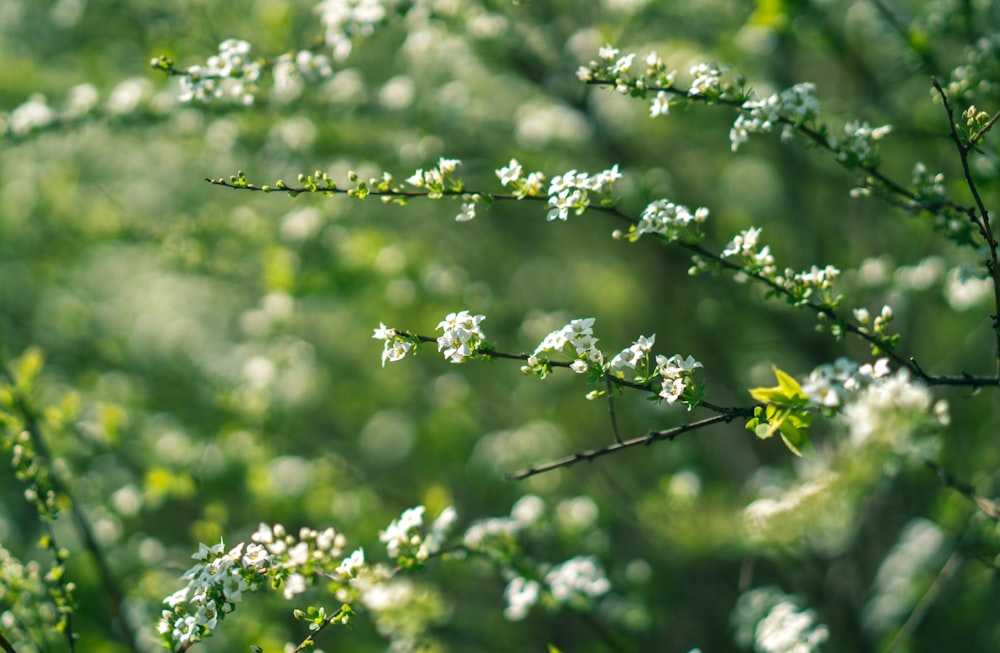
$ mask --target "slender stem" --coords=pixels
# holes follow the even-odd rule
[[[942,100],[948,119],[951,137],[958,151],[966,183],[978,208],[978,215],[971,208],[966,212],[972,222],[977,226],[989,249],[989,256],[986,266],[993,284],[995,313],[992,317],[995,342],[996,372],[1000,377],[1000,260],[998,260],[998,248],[1000,244],[993,235],[989,213],[981,197],[971,171],[968,155],[977,140],[970,140],[967,144],[963,142],[957,131],[954,114],[946,93],[937,79],[933,79],[932,83]],[[995,121],[998,116],[994,116],[987,127],[982,128],[983,134]]]
[[[590,461],[622,450],[639,446],[647,446],[661,440],[672,440],[686,432],[702,429],[718,423],[727,423],[742,417],[750,417],[753,413],[755,407],[747,407],[733,409],[727,413],[664,430],[658,431],[651,431],[645,435],[602,447],[575,453],[568,456],[522,470],[504,475],[505,480],[516,481],[564,467],[568,467],[582,461]]]
[[[949,200],[933,202],[927,202],[883,173],[875,165],[861,164],[854,167],[861,170],[892,193],[900,196],[930,213],[936,213],[942,208],[951,208],[965,213],[968,208]],[[665,86],[649,85],[644,89],[649,92],[666,92],[685,99],[726,106],[744,111],[745,100],[709,97],[677,86]],[[775,122],[790,127],[809,139],[817,146],[834,154],[838,153],[837,148],[831,145],[824,134],[806,125],[780,116]],[[614,80],[595,78],[585,82],[589,85],[604,86],[617,86]]]
[[[337,611],[330,615],[294,649],[293,653],[298,653],[305,650],[311,650],[314,644],[316,636],[334,622],[334,620],[340,616],[343,610],[341,607]]]
[[[992,500],[982,496],[969,484],[960,480],[940,465],[934,461],[928,459],[923,461],[924,465],[938,476],[946,486],[951,488],[958,492],[974,503],[985,515],[996,521],[1000,522],[1000,506]]]
[[[923,619],[933,603],[938,598],[945,586],[954,576],[961,566],[963,559],[959,552],[955,551],[949,557],[930,587],[920,600],[906,621],[895,634],[882,653],[890,653],[910,638]]]

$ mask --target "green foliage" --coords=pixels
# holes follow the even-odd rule
[[[350,649],[509,650],[615,651],[764,649],[762,634],[797,620],[814,650],[991,650],[1000,647],[987,607],[997,603],[996,412],[996,240],[992,232],[1000,168],[995,136],[999,10],[988,3],[664,2],[390,2],[378,21],[349,23],[332,39],[314,0],[192,3],[9,0],[0,7],[0,364],[0,448],[13,473],[0,475],[0,638],[17,651],[143,651],[175,646],[177,618],[201,619],[206,650]],[[177,594],[195,579],[179,577],[203,545],[222,561],[263,524],[285,523],[298,546],[302,527],[347,534],[348,550],[303,561],[278,546],[265,573],[240,558],[231,577],[202,579],[231,607]],[[381,539],[411,506],[457,517],[439,543],[423,522]],[[531,353],[550,334],[587,315],[596,319],[591,341]],[[487,317],[477,337],[438,348],[460,311]],[[365,550],[365,576],[338,571],[355,545]],[[550,204],[549,184],[558,176],[569,194]]]
[[[750,395],[765,406],[755,408],[754,417],[745,425],[760,439],[771,438],[777,431],[781,435],[783,442],[794,455],[801,456],[813,448],[806,433],[812,422],[812,417],[809,399],[795,379],[781,370],[773,368],[779,385],[769,388],[754,388],[750,390]]]

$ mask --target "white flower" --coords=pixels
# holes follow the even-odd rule
[[[386,543],[387,547],[387,552],[390,557],[395,558],[400,554],[400,547],[407,546],[411,544],[419,544],[419,537],[410,532],[422,527],[423,521],[424,506],[416,506],[403,512],[398,520],[393,520],[385,530],[381,531],[379,537],[381,542]],[[417,543],[412,540],[417,537]]]
[[[674,238],[678,237],[680,230],[689,225],[704,222],[708,215],[708,210],[702,206],[692,213],[688,207],[671,202],[665,199],[660,199],[651,203],[644,209],[636,228],[636,235],[640,236],[647,233],[655,233]]]
[[[458,313],[450,313],[437,327],[445,332],[437,339],[438,345],[438,350],[443,352],[444,357],[451,362],[460,363],[475,353],[475,348],[486,338],[478,325],[485,319],[484,315],[471,315],[468,311],[464,310]]]
[[[287,578],[283,593],[284,599],[289,600],[299,594],[303,593],[306,589],[306,577],[299,573],[293,573]]]
[[[466,202],[462,204],[461,211],[456,215],[455,220],[458,222],[470,221],[476,217],[476,204],[473,202]]]
[[[650,109],[650,113],[651,117],[664,116],[669,113],[669,95],[664,91],[659,91],[651,102]]]
[[[497,169],[496,174],[502,185],[506,187],[509,184],[521,180],[522,169],[521,165],[516,159],[512,158],[508,166]]]
[[[570,559],[555,567],[545,575],[545,580],[554,598],[561,603],[568,603],[575,598],[581,598],[588,601],[607,593],[610,589],[610,583],[606,577],[603,568],[594,558],[587,556],[578,556]]]
[[[518,522],[526,526],[531,524],[538,520],[544,512],[545,508],[544,500],[537,496],[533,495],[525,495],[518,500],[511,508],[511,517]]]
[[[599,57],[609,62],[615,59],[618,55],[620,51],[609,44],[599,49]]]
[[[541,586],[537,581],[528,580],[518,575],[510,581],[505,589],[504,594],[508,604],[504,611],[504,615],[508,620],[515,621],[521,620],[527,616],[529,608],[536,604],[539,598]]]
[[[711,92],[719,89],[721,77],[723,70],[718,64],[712,63],[701,63],[691,67],[690,72],[695,78],[689,91],[689,95],[705,95]]]
[[[456,169],[462,162],[458,159],[452,159],[441,157],[438,163],[438,169],[442,175],[446,175],[454,173]]]
[[[722,252],[723,257],[736,255],[747,256],[751,256],[755,253],[761,230],[759,227],[752,227],[743,231],[732,239]]]
[[[349,557],[345,558],[337,568],[337,572],[345,576],[354,576],[360,568],[364,566],[365,558],[363,549],[359,548],[352,553]]]

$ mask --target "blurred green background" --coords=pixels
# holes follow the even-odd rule
[[[415,201],[402,209],[373,200],[236,193],[203,182],[243,170],[258,184],[323,169],[343,183],[351,169],[368,178],[389,170],[400,180],[444,156],[462,159],[461,175],[472,189],[500,190],[493,171],[513,158],[548,175],[621,166],[622,209],[632,216],[657,197],[711,209],[706,246],[719,251],[737,231],[757,224],[781,266],[835,265],[844,270],[845,306],[895,307],[902,351],[931,372],[993,374],[988,304],[956,305],[946,272],[977,257],[943,241],[928,219],[847,194],[857,180],[819,151],[760,135],[732,154],[727,134],[735,114],[728,108],[692,106],[651,121],[645,103],[582,85],[574,74],[607,42],[641,55],[654,48],[684,79],[690,65],[708,60],[724,63],[762,93],[813,80],[831,126],[857,119],[895,127],[882,149],[886,174],[907,184],[915,161],[946,172],[950,190],[966,203],[944,113],[929,93],[932,74],[946,79],[968,48],[1000,26],[991,4],[927,2],[547,0],[440,3],[437,18],[396,18],[359,43],[329,81],[287,101],[262,94],[255,107],[175,105],[175,82],[148,68],[151,57],[168,54],[182,67],[205,61],[225,38],[247,39],[262,58],[315,44],[324,35],[312,2],[5,0],[0,7],[0,109],[8,113],[8,131],[0,146],[0,349],[7,361],[35,345],[47,360],[39,404],[63,407],[48,438],[127,595],[126,612],[151,643],[161,599],[175,590],[198,542],[240,542],[262,521],[341,529],[354,545],[367,544],[405,507],[425,503],[432,514],[453,503],[464,520],[507,513],[519,496],[533,492],[548,501],[552,533],[529,544],[531,556],[554,561],[589,553],[601,558],[622,599],[596,616],[538,610],[520,623],[502,618],[504,580],[479,565],[434,564],[425,580],[437,586],[451,606],[451,618],[431,631],[436,650],[542,650],[550,641],[565,651],[733,651],[730,614],[741,591],[771,583],[800,596],[832,630],[827,651],[882,651],[954,552],[962,563],[898,651],[999,650],[996,528],[927,470],[911,464],[818,508],[776,541],[748,539],[741,510],[765,488],[792,482],[794,463],[779,441],[758,442],[737,423],[515,483],[503,482],[502,473],[612,441],[605,403],[585,401],[586,381],[566,372],[541,382],[508,363],[449,365],[428,346],[416,358],[382,368],[372,330],[380,322],[429,335],[445,313],[465,309],[488,316],[483,329],[502,351],[528,351],[571,317],[592,317],[604,351],[614,353],[642,334],[657,333],[657,353],[691,355],[703,362],[708,399],[719,405],[747,405],[746,388],[772,383],[771,364],[798,376],[841,355],[866,360],[866,347],[815,332],[815,318],[724,277],[687,277],[688,256],[647,239],[633,245],[608,237],[618,225],[596,212],[550,224],[538,203],[499,203],[470,223],[455,224],[456,203]],[[996,405],[990,390],[937,392],[952,401],[954,420],[940,453],[941,464],[990,493],[998,459]],[[306,635],[283,600],[248,598],[205,650],[277,649]],[[913,523],[935,523],[941,538],[887,617],[871,618],[880,565]],[[80,590],[79,651],[128,651],[114,626],[90,558],[81,549],[69,569]],[[24,136],[11,131],[11,115],[31,98],[62,108],[80,83],[99,93],[98,116]],[[0,544],[30,560],[40,528],[11,475],[0,473]],[[617,403],[618,426],[626,437],[704,417],[626,394]],[[383,651],[386,643],[362,619],[354,630],[325,634],[324,650]],[[988,143],[975,164],[987,201],[995,199],[996,149]],[[599,517],[580,534],[570,516],[582,496],[594,501]],[[71,549],[80,547],[66,519],[56,525]],[[995,92],[979,100],[989,112],[998,104]]]

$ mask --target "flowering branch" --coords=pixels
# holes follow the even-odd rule
[[[57,475],[35,411],[29,404],[28,393],[33,378],[40,371],[42,363],[40,353],[32,350],[23,357],[16,374],[8,365],[0,365],[0,376],[6,383],[6,388],[0,386],[0,395],[18,415],[17,429],[11,429],[15,424],[4,424],[4,415],[0,410],[0,423],[17,435],[10,440],[17,477],[29,485],[24,495],[35,507],[46,533],[41,539],[42,546],[50,551],[54,559],[54,565],[47,574],[46,580],[55,585],[52,594],[60,621],[57,628],[65,634],[69,650],[74,652],[76,637],[72,625],[72,618],[76,608],[74,596],[75,583],[71,582],[65,574],[65,566],[69,558],[69,551],[58,543],[53,523],[58,516],[62,502],[68,506],[74,526],[85,548],[93,557],[114,621],[125,633],[125,643],[131,651],[138,651],[136,632],[121,609],[124,599],[106,558],[85,515],[65,482]]]
[[[875,143],[889,132],[888,126],[872,129],[865,124],[849,123],[845,128],[845,138],[842,142],[830,134],[827,125],[818,122],[819,104],[813,95],[815,88],[811,83],[798,84],[777,95],[756,101],[741,80],[737,86],[721,83],[724,69],[714,64],[698,64],[690,72],[696,77],[690,88],[674,85],[675,71],[667,71],[665,64],[653,52],[646,58],[647,68],[640,74],[633,72],[634,53],[618,57],[620,51],[607,45],[600,52],[601,61],[593,61],[579,70],[578,76],[585,84],[610,88],[619,93],[643,98],[655,92],[650,109],[651,116],[666,115],[672,103],[697,102],[727,106],[739,110],[740,114],[730,134],[734,152],[751,132],[771,131],[775,124],[800,133],[815,145],[832,153],[836,161],[849,170],[857,168],[866,173],[866,185],[869,190],[884,190],[905,200],[905,207],[937,214],[945,207],[965,214],[969,208],[945,198],[928,198],[909,190],[880,171]]]
[[[987,245],[989,252],[989,257],[985,264],[993,284],[995,313],[992,317],[995,342],[997,373],[1000,377],[1000,260],[998,260],[998,243],[992,232],[989,213],[981,197],[971,171],[968,158],[969,153],[992,127],[1000,116],[1000,112],[986,122],[982,119],[972,106],[966,113],[969,128],[981,123],[978,130],[963,143],[957,131],[954,114],[947,96],[937,79],[932,79],[933,86],[940,96],[948,118],[950,133],[959,155],[966,183],[978,208],[978,214],[970,208],[965,211],[972,223],[976,225]]]
[[[544,175],[534,172],[524,178],[517,160],[497,170],[497,176],[515,191],[510,193],[471,191],[453,174],[460,163],[457,159],[442,159],[438,167],[427,171],[419,170],[407,180],[416,189],[397,185],[391,174],[365,181],[352,172],[349,177],[353,187],[339,187],[325,172],[317,171],[312,175],[299,174],[300,186],[291,186],[279,179],[272,185],[251,183],[242,171],[228,178],[205,178],[208,183],[235,190],[286,193],[293,197],[303,193],[339,194],[358,199],[377,196],[382,202],[403,204],[412,199],[441,199],[447,197],[464,200],[463,208],[455,220],[463,221],[474,218],[477,204],[516,200],[545,201],[550,208],[549,219],[563,219],[570,211],[595,210],[629,226],[629,233],[615,232],[616,237],[634,240],[647,233],[655,235],[692,253],[696,264],[691,273],[723,269],[765,285],[770,296],[783,296],[790,304],[809,308],[829,324],[834,335],[850,333],[869,343],[875,354],[889,356],[896,365],[909,368],[914,375],[931,385],[973,386],[1000,386],[1000,375],[985,377],[963,373],[957,376],[937,376],[925,372],[915,359],[905,357],[894,351],[897,336],[888,335],[887,324],[893,317],[885,308],[870,328],[866,311],[855,311],[858,323],[848,320],[836,311],[838,298],[829,293],[830,277],[840,272],[832,268],[803,273],[788,270],[779,275],[767,247],[756,249],[759,230],[748,230],[733,240],[720,255],[703,247],[697,225],[707,214],[706,208],[691,212],[685,207],[662,200],[653,201],[638,220],[619,209],[609,195],[610,189],[575,171],[556,178],[550,186],[548,195],[543,194]],[[592,204],[587,196],[573,195],[567,178],[573,178],[572,184],[591,185],[601,193],[601,203]],[[495,357],[510,357],[514,355],[494,352]],[[811,299],[817,294],[821,295],[819,302]]]

